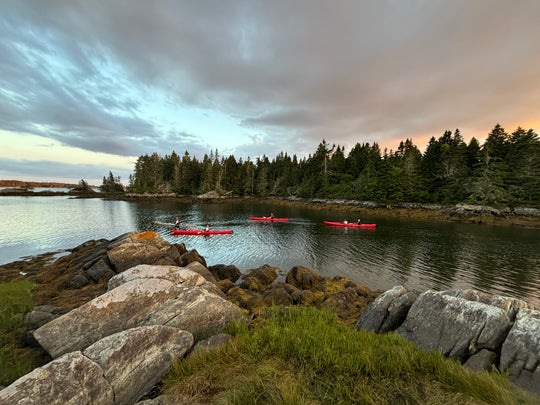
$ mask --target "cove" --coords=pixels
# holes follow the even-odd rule
[[[285,273],[298,264],[310,268],[324,276],[345,276],[372,289],[388,289],[399,284],[411,289],[459,289],[472,288],[488,293],[510,296],[540,306],[540,253],[538,246],[539,230],[495,225],[454,223],[386,216],[379,213],[362,214],[361,222],[378,224],[375,229],[364,228],[356,229],[324,226],[323,221],[356,221],[355,214],[330,207],[316,210],[303,207],[277,205],[267,201],[208,204],[192,204],[173,200],[132,202],[97,199],[71,199],[67,196],[49,197],[0,197],[2,217],[0,224],[0,265],[26,256],[72,248],[91,239],[111,239],[130,231],[154,231],[171,243],[184,243],[188,249],[196,249],[209,264],[233,264],[243,271],[266,264],[281,268]],[[187,229],[202,229],[207,222],[215,230],[233,230],[231,235],[196,236],[192,235],[170,236],[169,226],[158,224],[173,222],[178,216]],[[278,217],[287,217],[290,221],[268,223],[250,220],[249,216],[268,216],[272,211]]]

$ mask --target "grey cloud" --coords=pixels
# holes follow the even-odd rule
[[[177,141],[156,129],[154,123],[138,114],[138,101],[129,97],[123,82],[100,82],[100,61],[118,63],[129,75],[130,84],[165,90],[173,102],[213,109],[235,117],[255,133],[262,133],[263,143],[239,146],[233,153],[259,155],[277,149],[299,154],[312,152],[322,139],[341,144],[412,137],[418,134],[440,135],[445,129],[465,128],[490,130],[495,122],[518,124],[537,118],[540,89],[540,56],[539,27],[540,1],[525,0],[515,3],[502,0],[452,1],[437,0],[408,2],[385,0],[375,2],[346,0],[337,3],[320,0],[272,1],[173,1],[147,2],[69,1],[49,2],[5,1],[0,9],[8,22],[0,26],[4,38],[0,46],[12,63],[0,63],[0,85],[22,95],[26,108],[0,104],[0,118],[7,129],[30,128],[35,122],[55,128],[51,136],[73,146],[122,154],[141,154],[173,149],[211,150],[213,146],[193,134],[193,139]],[[61,85],[46,72],[37,72],[8,44],[12,36],[39,55],[57,47],[73,64],[77,78],[96,77],[95,90]],[[44,33],[45,41],[35,36]]]

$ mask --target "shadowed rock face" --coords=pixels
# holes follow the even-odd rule
[[[94,343],[82,352],[77,351],[66,354],[31,372],[0,392],[0,403],[5,404],[20,404],[24,403],[41,404],[50,403],[75,404],[133,404],[163,377],[175,358],[183,357],[193,345],[193,336],[188,332],[165,326],[158,325],[134,328],[111,335]]]
[[[112,335],[98,341],[84,350],[83,354],[100,366],[103,371],[103,376],[111,386],[115,395],[115,404],[131,404],[151,389],[163,376],[166,371],[172,364],[175,358],[182,358],[193,345],[194,340],[191,333],[171,327],[158,325],[134,328]]]
[[[501,369],[509,371],[511,379],[522,388],[535,392],[540,395],[540,311],[527,309],[520,309],[516,316],[516,320],[502,346],[500,363]]]

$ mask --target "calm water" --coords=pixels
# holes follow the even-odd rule
[[[269,203],[200,204],[193,205],[171,201],[163,202],[130,202],[93,199],[72,199],[60,197],[0,197],[0,265],[25,256],[71,248],[91,239],[111,239],[125,232],[153,230],[172,243],[184,242],[188,249],[195,249],[206,258],[208,266],[220,263],[236,265],[242,271],[265,264],[279,267],[285,272],[295,265],[302,265],[313,269],[323,276],[341,275],[374,289],[387,289],[397,284],[420,289],[475,288],[483,291],[521,298],[540,307],[540,231],[511,227],[445,223],[364,215],[361,220],[366,223],[377,223],[377,229],[327,227],[321,221],[355,220],[355,214],[336,213],[331,210],[311,210],[303,208],[273,206]],[[208,222],[214,230],[233,229],[233,235],[199,236],[169,236],[168,227],[155,222],[172,223],[177,215],[183,222],[201,228]],[[264,216],[273,211],[279,217],[289,217],[289,222],[267,223],[249,220],[249,216]]]

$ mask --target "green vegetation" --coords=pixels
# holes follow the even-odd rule
[[[264,311],[258,325],[252,328],[240,323],[230,325],[228,332],[235,335],[235,339],[224,347],[208,352],[203,350],[197,351],[189,358],[177,361],[166,379],[166,393],[174,399],[183,396],[197,403],[248,404],[426,404],[516,404],[533,403],[531,398],[512,389],[506,377],[497,373],[474,373],[465,369],[458,362],[444,358],[439,352],[428,353],[419,349],[395,333],[380,335],[352,328],[340,323],[333,312],[313,308],[277,307]]]
[[[0,284],[0,385],[7,385],[23,375],[27,374],[35,367],[33,363],[24,357],[19,355],[16,343],[16,332],[23,324],[24,319],[23,315],[34,307],[31,290],[36,286],[32,283],[27,281],[20,281],[8,283]]]
[[[70,190],[71,192],[84,193],[93,193],[95,192],[89,184],[83,179],[81,179],[76,187],[75,187]]]
[[[124,192],[124,188],[121,182],[121,180],[120,176],[114,177],[114,176],[110,170],[109,173],[108,177],[103,176],[103,181],[101,186],[100,187],[100,191],[104,193],[122,193]]]
[[[432,137],[423,154],[409,139],[401,143],[396,151],[380,151],[378,144],[356,144],[346,156],[344,147],[327,144],[324,139],[314,154],[301,160],[282,152],[271,161],[264,155],[254,162],[249,159],[237,161],[234,156],[220,158],[217,151],[200,161],[186,152],[182,158],[174,152],[163,157],[156,154],[140,156],[136,162],[135,171],[129,180],[129,191],[140,193],[147,192],[156,193],[175,192],[182,195],[193,195],[214,190],[221,194],[230,193],[240,196],[289,196],[369,200],[387,203],[408,202],[453,204],[460,202],[511,206],[521,204],[540,206],[540,138],[531,128],[527,131],[519,127],[510,135],[498,123],[481,146],[475,137],[466,145],[458,128],[453,134],[448,130],[439,138]]]

